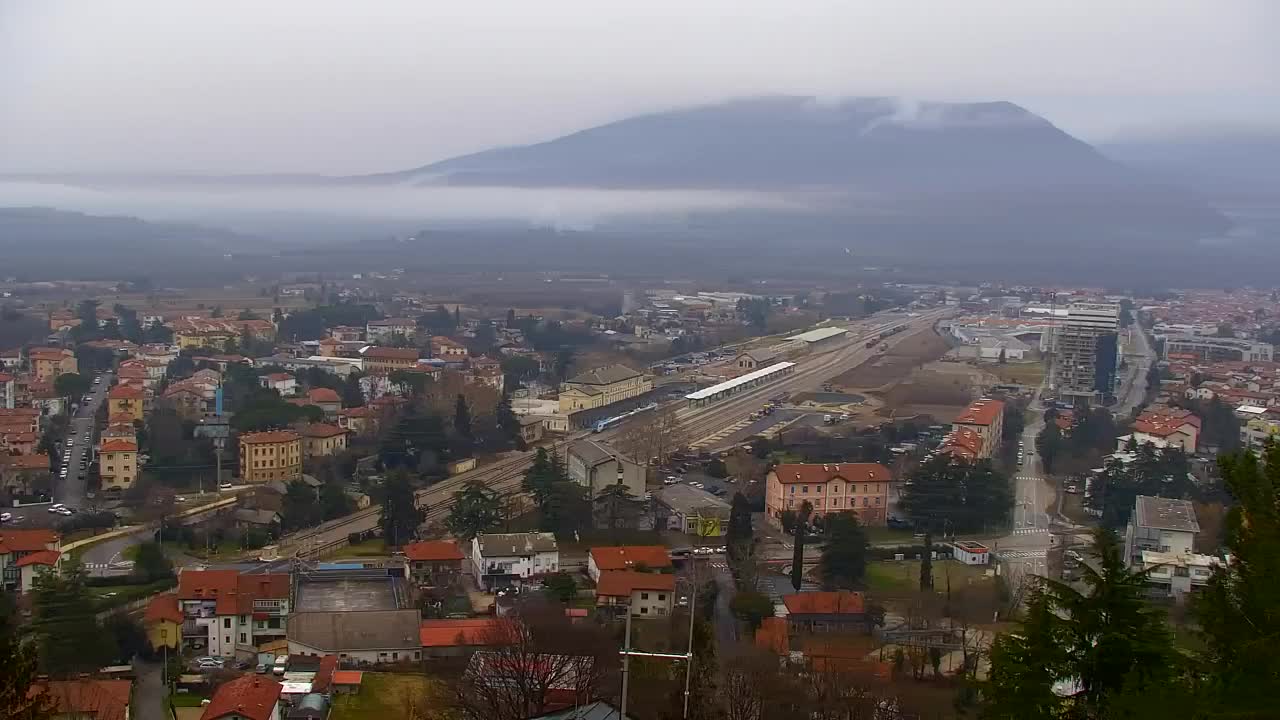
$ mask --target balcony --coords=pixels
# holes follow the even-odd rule
[[[200,624],[193,620],[189,619],[182,624],[182,633],[183,637],[192,636],[206,637],[208,634],[208,624]]]

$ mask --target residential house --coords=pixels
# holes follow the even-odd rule
[[[78,373],[78,365],[75,355],[71,350],[63,348],[37,347],[30,350],[27,356],[35,382],[51,383],[61,374]]]
[[[0,455],[0,489],[8,494],[29,495],[39,491],[51,492],[50,457],[46,454],[27,454],[25,455]]]
[[[337,655],[344,666],[377,664],[421,660],[422,652],[419,630],[420,614],[417,609],[402,610],[373,610],[293,613],[288,622],[288,648],[291,655]]]
[[[418,586],[434,586],[447,585],[460,578],[465,558],[455,542],[449,541],[424,541],[403,546],[402,551],[407,565],[407,576]]]
[[[1201,591],[1208,583],[1213,573],[1213,568],[1222,562],[1218,557],[1194,553],[1182,554],[1152,550],[1141,550],[1140,561],[1133,569],[1142,572],[1148,591],[1152,596],[1160,598],[1171,598],[1180,603],[1184,603],[1188,596]]]
[[[504,393],[505,385],[505,375],[499,362],[487,358],[482,357],[471,359],[469,367],[462,373],[467,384],[481,385],[491,388],[500,394]]]
[[[0,437],[0,454],[15,455],[29,455],[34,454],[40,438],[34,432],[18,432],[14,433],[4,432]]]
[[[999,400],[984,398],[969,405],[952,423],[952,431],[968,429],[978,434],[983,439],[978,458],[990,458],[995,454],[1000,444],[1003,428],[1004,402]]]
[[[181,646],[183,625],[186,619],[178,600],[177,593],[163,593],[153,597],[144,611],[143,623],[151,648],[158,652],[163,646],[175,651],[180,651]]]
[[[1141,413],[1134,422],[1132,434],[1117,438],[1118,450],[1123,451],[1131,438],[1139,445],[1150,443],[1159,448],[1176,447],[1189,454],[1195,453],[1201,428],[1201,419],[1186,409],[1163,406],[1157,406],[1148,409]]]
[[[528,415],[521,415],[516,418],[519,425],[519,437],[527,446],[540,442],[544,436],[544,432],[546,424],[544,418]]]
[[[447,619],[421,620],[419,630],[419,641],[422,648],[423,657],[455,657],[467,654],[478,648],[497,644],[499,640],[499,622],[493,618],[465,618],[463,619]]]
[[[623,485],[632,496],[639,498],[644,495],[647,476],[647,466],[634,461],[610,446],[592,439],[586,438],[570,443],[567,452],[567,470],[569,478],[588,491],[591,497],[595,497],[606,488],[613,485]]]
[[[346,449],[347,445],[347,436],[349,431],[340,427],[323,423],[312,423],[301,427],[299,432],[302,438],[303,459],[333,455]]]
[[[329,337],[341,343],[349,343],[362,341],[367,328],[362,328],[350,326],[336,326],[329,329]]]
[[[280,700],[285,685],[268,677],[255,674],[246,674],[220,685],[200,716],[200,720],[281,720],[282,716]]]
[[[364,435],[372,432],[376,422],[376,418],[371,408],[363,407],[346,408],[338,411],[338,426],[356,435]]]
[[[296,431],[268,431],[241,435],[239,439],[240,451],[240,476],[244,483],[260,483],[276,480],[288,482],[300,478],[302,471],[302,438]]]
[[[58,393],[53,382],[44,383],[32,382],[27,385],[27,395],[32,407],[38,410],[42,416],[49,417],[68,413],[68,398]]]
[[[1267,441],[1276,439],[1280,434],[1280,421],[1263,418],[1250,418],[1243,423],[1240,432],[1241,445],[1250,449],[1257,449],[1264,445]]]
[[[129,720],[133,681],[125,679],[102,679],[80,678],[72,680],[39,680],[32,686],[32,691],[42,692],[48,697],[53,709],[52,720]]]
[[[342,408],[342,400],[338,393],[330,388],[319,387],[309,389],[305,395],[306,404],[315,405],[323,411],[326,419],[336,420],[338,413]]]
[[[140,421],[144,419],[144,412],[145,392],[142,388],[128,385],[115,385],[108,394],[108,416],[127,415],[134,420]]]
[[[559,553],[554,533],[508,533],[504,534],[482,534],[473,538],[471,556],[473,575],[479,588],[490,591],[510,585],[519,585],[524,581],[559,571]]]
[[[786,618],[790,634],[808,633],[817,634],[849,632],[870,633],[875,619],[868,614],[862,593],[850,591],[827,591],[823,592],[808,592],[784,595],[783,602],[787,612]]]
[[[288,373],[270,373],[259,378],[260,385],[265,388],[275,390],[282,396],[288,396],[293,395],[296,391],[298,386],[297,379],[292,375]]]
[[[433,357],[441,359],[447,362],[459,362],[468,358],[468,351],[466,346],[448,337],[442,336],[432,336],[430,343],[430,349]]]
[[[1200,529],[1193,504],[1187,500],[1140,495],[1135,498],[1134,507],[1125,531],[1125,562],[1132,568],[1142,564],[1142,551],[1151,551],[1179,556],[1189,556],[1194,554],[1194,540]]]
[[[179,575],[177,598],[184,615],[183,628],[183,647],[212,656],[231,657],[255,654],[259,645],[284,637],[286,630],[285,619],[290,613],[290,575],[282,573],[242,575],[236,570],[184,570]]]
[[[611,546],[590,548],[588,558],[588,575],[593,581],[599,583],[601,572],[627,570],[647,570],[658,571],[669,570],[673,565],[668,549],[660,545],[648,545],[646,546]]]
[[[0,409],[14,409],[16,400],[16,387],[15,376],[11,374],[0,372]]]
[[[23,559],[32,555],[49,552],[60,552],[61,544],[59,535],[53,531],[45,529],[0,529],[0,590],[17,591],[21,589],[24,578],[23,567],[31,567],[30,562],[26,565],[18,565]]]
[[[797,511],[806,499],[812,506],[812,518],[835,512],[855,512],[863,525],[884,526],[886,522],[892,476],[888,468],[877,463],[833,463],[828,464],[781,464],[770,470],[767,476],[765,500],[766,515],[773,520],[779,520],[785,511]]]
[[[62,552],[55,550],[43,550],[24,555],[13,564],[19,571],[19,593],[28,593],[34,588],[35,580],[40,573],[50,571],[57,571],[60,566]]]
[[[119,491],[132,488],[138,477],[138,446],[135,441],[124,439],[104,439],[99,446],[99,473],[101,480],[101,486],[104,491]]]
[[[0,368],[6,369],[12,371],[18,370],[24,363],[22,348],[12,348],[14,349],[0,350]]]
[[[954,430],[946,434],[939,445],[938,452],[970,463],[974,463],[981,459],[984,446],[984,440],[982,436],[970,428],[965,427],[958,430]]]
[[[674,603],[675,589],[675,576],[669,573],[643,572],[632,570],[606,570],[600,574],[595,593],[598,607],[629,608],[632,616],[641,617],[664,617],[670,614]]]
[[[623,400],[643,395],[653,389],[652,378],[640,372],[623,365],[618,364],[592,370],[578,375],[563,383],[559,397],[561,412],[566,413],[605,406]]]
[[[416,348],[398,348],[374,346],[369,346],[360,351],[365,372],[371,374],[388,374],[397,370],[413,369],[418,364],[419,352]]]
[[[387,319],[369,321],[366,326],[366,337],[369,343],[386,342],[391,340],[396,336],[401,336],[407,339],[413,339],[418,331],[416,320],[412,318],[385,318]]]

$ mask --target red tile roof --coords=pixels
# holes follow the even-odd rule
[[[630,597],[633,591],[640,590],[663,591],[675,591],[675,578],[673,574],[651,573],[627,570],[610,570],[602,573],[597,584],[596,595],[610,597]]]
[[[6,456],[0,456],[0,465],[10,467],[16,470],[43,470],[48,471],[50,467],[50,462],[48,454],[28,454],[30,455]]]
[[[370,346],[364,350],[362,354],[365,358],[377,360],[410,360],[415,361],[419,359],[419,352],[417,349],[409,348],[404,349],[378,346]]]
[[[335,674],[338,662],[338,656],[333,654],[327,654],[322,657],[316,673],[312,680],[312,692],[321,693],[328,693]]]
[[[132,684],[130,680],[79,679],[81,680],[48,681],[37,683],[32,688],[33,693],[42,690],[49,696],[58,716],[83,716],[99,720],[125,720],[128,713]]]
[[[360,685],[362,681],[363,672],[351,670],[338,670],[333,673],[332,682],[333,685]]]
[[[267,431],[263,432],[249,433],[240,436],[239,441],[242,444],[280,443],[299,440],[301,436],[297,433],[292,431]]]
[[[0,531],[0,554],[6,554],[20,552],[37,552],[46,550],[48,545],[58,543],[59,536],[54,531],[43,529],[32,529],[30,530],[6,530]]]
[[[310,389],[307,393],[308,399],[313,402],[340,403],[341,399],[337,392],[329,388],[322,387]]]
[[[313,423],[305,426],[300,429],[300,433],[304,436],[311,438],[327,438],[346,434],[350,431],[330,424],[320,423]]]
[[[672,563],[669,552],[665,546],[654,545],[650,546],[626,546],[592,547],[589,552],[599,571],[632,569],[637,566],[642,566],[655,569],[671,567]]]
[[[51,550],[41,550],[24,556],[15,563],[15,566],[20,567],[34,565],[55,566],[61,555],[60,551]]]
[[[194,600],[218,600],[224,597],[234,598],[238,581],[239,573],[234,570],[184,570],[179,574],[178,598],[185,601]]]
[[[268,720],[272,717],[283,688],[282,684],[271,679],[256,675],[244,675],[219,687],[201,716],[201,720],[214,720],[231,716],[243,717],[249,720]]]
[[[107,397],[112,400],[119,399],[142,399],[145,395],[142,389],[129,385],[117,385],[111,389]]]
[[[756,646],[770,651],[779,656],[787,656],[789,652],[789,634],[786,619],[781,617],[771,617],[763,619],[760,626],[757,630],[754,639]]]
[[[1002,415],[1004,408],[1004,402],[999,400],[986,399],[977,401],[969,405],[964,412],[952,422],[956,424],[990,426]]]
[[[402,551],[407,559],[411,561],[461,561],[465,557],[453,541],[425,541],[410,544],[403,547]]]
[[[102,443],[99,449],[100,452],[135,452],[139,449],[135,442],[121,439],[112,440]]]
[[[789,614],[863,614],[865,611],[863,595],[859,592],[843,591],[813,592],[784,595],[783,600]]]
[[[774,472],[780,483],[785,484],[803,483],[818,484],[825,483],[837,478],[850,482],[892,482],[892,476],[888,468],[878,463],[832,463],[830,464],[782,464],[775,467]]]
[[[422,647],[450,647],[484,645],[493,644],[496,639],[492,636],[498,625],[497,620],[490,618],[476,618],[472,619],[440,620],[423,620],[420,626],[420,642]]]
[[[367,407],[356,407],[339,410],[339,415],[347,417],[373,417],[373,412]]]
[[[185,620],[184,615],[178,605],[177,595],[173,593],[164,593],[153,597],[148,604],[144,614],[144,621],[149,624],[155,622],[168,621],[180,624]]]
[[[1135,421],[1133,429],[1138,432],[1163,437],[1176,433],[1187,424],[1199,431],[1201,424],[1199,417],[1184,409],[1165,407],[1158,407],[1142,412]]]

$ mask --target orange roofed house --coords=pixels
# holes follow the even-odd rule
[[[127,720],[130,716],[130,705],[132,681],[124,679],[108,680],[83,678],[74,680],[39,681],[30,689],[34,692],[44,691],[54,709],[52,717],[60,719],[87,720]]]
[[[890,471],[885,466],[875,463],[835,463],[831,464],[780,464],[768,472],[765,499],[767,516],[774,520],[780,519],[784,511],[798,511],[805,500],[812,504],[812,517],[819,517],[832,512],[854,512],[862,524],[872,526],[884,526],[886,522],[890,485],[893,481]]]
[[[313,423],[302,427],[299,432],[302,438],[303,456],[309,458],[333,455],[347,448],[347,436],[349,431],[338,426],[324,423]]]
[[[111,389],[108,395],[108,417],[127,416],[132,420],[140,421],[144,419],[144,410],[145,392],[142,388],[130,385],[117,385]]]
[[[863,593],[850,591],[828,591],[797,593],[783,596],[783,603],[787,611],[787,621],[790,634],[807,633],[870,632],[875,619],[868,613]]]
[[[120,439],[104,437],[99,448],[99,462],[101,486],[104,491],[109,490],[118,491],[130,488],[135,484],[138,472],[137,461],[138,447],[135,441],[130,439]]]
[[[461,576],[464,556],[456,544],[451,541],[424,541],[403,546],[402,551],[406,561],[408,575],[414,583],[420,586],[435,586],[448,584]]]
[[[78,372],[78,364],[73,351],[64,348],[39,347],[31,349],[28,353],[28,357],[34,378],[38,383],[51,383],[61,374]]]
[[[656,571],[672,568],[672,561],[668,550],[665,546],[654,545],[650,546],[626,546],[592,547],[589,552],[588,573],[593,581],[599,582],[602,572],[614,570],[635,570],[646,569]]]
[[[239,439],[240,449],[240,475],[243,482],[250,483],[264,483],[276,480],[287,482],[300,479],[302,472],[302,439],[299,433],[291,431],[268,431],[241,435]]]
[[[1003,401],[990,399],[981,399],[969,405],[952,423],[953,433],[968,429],[977,434],[982,441],[977,458],[990,458],[995,454],[999,446],[1003,429],[1003,421],[1004,405]]]
[[[368,346],[361,351],[364,372],[371,374],[388,374],[396,370],[414,369],[419,359],[419,351],[415,348],[398,348],[375,346]]]
[[[1135,421],[1132,434],[1117,438],[1118,450],[1124,451],[1131,437],[1139,445],[1150,443],[1159,448],[1176,447],[1189,454],[1195,453],[1201,428],[1201,419],[1186,409],[1163,406],[1156,406],[1141,413]]]
[[[200,720],[279,720],[281,716],[279,703],[284,687],[281,683],[262,675],[248,674],[225,683],[219,687],[200,716]]]
[[[241,575],[236,570],[184,570],[179,574],[178,602],[183,614],[182,633],[184,647],[198,653],[224,657],[247,656],[256,652],[259,644],[284,639],[286,632],[286,621],[290,608],[290,574]]]
[[[3,528],[0,532],[0,590],[19,591],[25,587],[29,588],[35,572],[44,567],[56,567],[60,556],[60,538],[54,531],[43,529],[15,530]]]
[[[632,616],[641,617],[666,617],[671,611],[674,603],[675,587],[675,575],[668,573],[642,572],[632,570],[607,570],[600,574],[595,593],[598,607],[614,607],[621,613],[628,607]]]

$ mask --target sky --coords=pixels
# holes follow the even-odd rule
[[[1045,116],[1067,131],[1091,141],[1210,128],[1266,128],[1280,125],[1280,3],[1270,0],[678,0],[365,0],[190,0],[0,0],[0,172],[359,173],[400,170],[488,147],[538,141],[629,115],[744,96],[778,93],[833,97],[871,95],[934,100],[1011,100]]]

